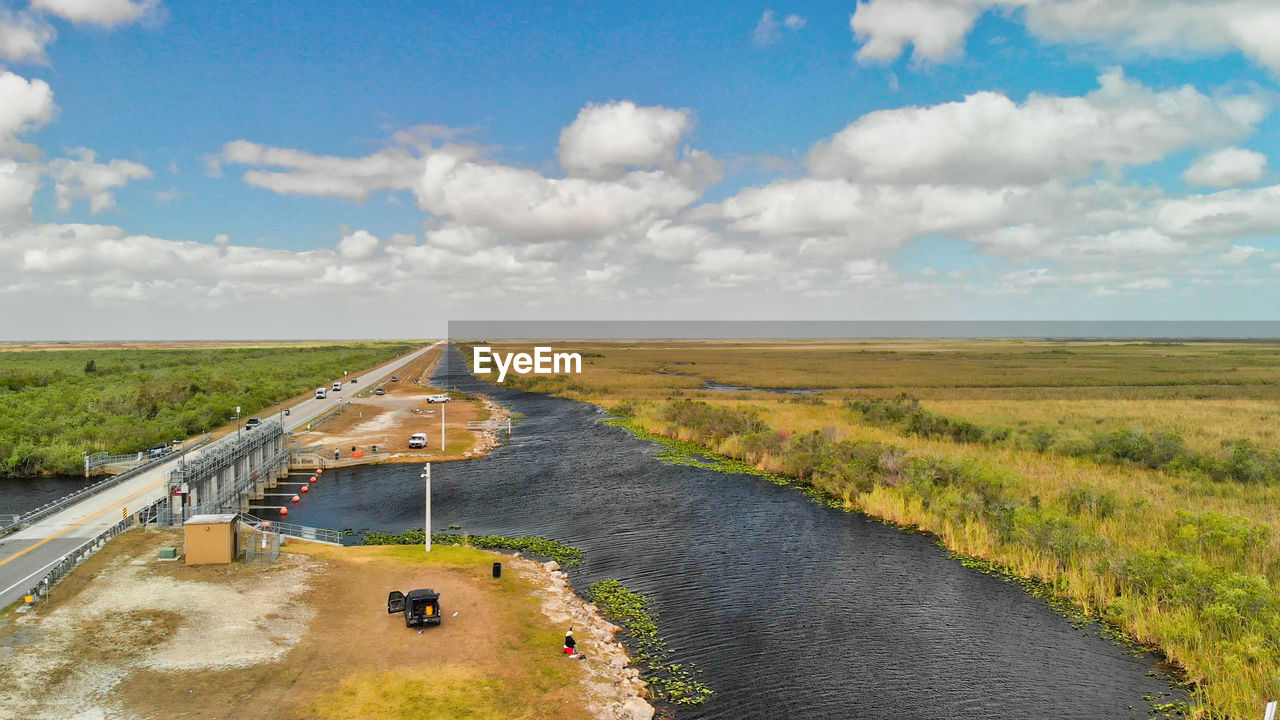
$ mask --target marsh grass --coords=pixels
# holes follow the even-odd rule
[[[614,422],[664,443],[663,460],[753,473],[808,488],[824,502],[933,534],[958,556],[1026,581],[1068,605],[1079,619],[1101,619],[1139,645],[1156,647],[1185,672],[1194,703],[1186,712],[1198,717],[1254,717],[1266,700],[1280,696],[1280,604],[1273,594],[1280,577],[1280,490],[1271,480],[1257,482],[1143,461],[1127,451],[1071,455],[1047,451],[1051,446],[1133,433],[1152,439],[1165,432],[1185,438],[1188,453],[1224,453],[1223,441],[1250,440],[1261,453],[1275,452],[1273,423],[1280,394],[1280,348],[1271,344],[1050,343],[1025,341],[901,342],[629,342],[557,343],[557,350],[592,351],[581,377],[554,379],[509,379],[507,383],[595,403],[626,416]],[[849,411],[844,401],[870,397],[890,398],[904,391],[918,397],[921,407],[959,424],[1008,431],[1000,440],[967,435],[972,429],[912,433],[898,420],[870,419]],[[758,391],[713,392],[702,389],[703,380],[754,387],[828,388],[813,401]],[[1037,448],[1036,431],[1050,432],[1054,443]],[[1152,699],[1165,713],[1183,710]]]

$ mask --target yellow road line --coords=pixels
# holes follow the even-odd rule
[[[34,544],[0,561],[0,567],[18,558],[86,522],[109,510],[115,509],[120,503],[116,503],[103,508],[68,526],[58,531]],[[127,496],[121,500],[127,507],[127,502],[134,497],[155,487],[165,482],[164,478]]]

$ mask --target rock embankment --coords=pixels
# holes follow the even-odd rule
[[[583,669],[582,683],[589,700],[588,709],[598,720],[652,720],[656,710],[647,700],[647,686],[636,669],[630,667],[630,659],[625,648],[615,637],[621,629],[604,618],[596,607],[576,595],[564,573],[556,562],[539,563],[517,556],[513,561],[517,569],[538,587],[534,594],[541,599],[541,611],[552,623],[566,630],[572,627],[578,650],[586,659],[579,662],[566,658],[565,662],[578,662]]]

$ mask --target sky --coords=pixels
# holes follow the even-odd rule
[[[364,338],[439,336],[451,320],[1275,320],[1280,302],[1280,42],[1280,6],[1272,0],[886,0],[792,3],[657,3],[175,2],[171,0],[0,0],[0,340]]]

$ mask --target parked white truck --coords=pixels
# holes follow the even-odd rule
[[[450,401],[450,396],[445,394],[438,394],[434,395],[430,395],[427,399],[428,403],[446,403]]]
[[[427,435],[424,433],[418,433],[411,435],[408,445],[411,449],[425,448],[427,443]]]

